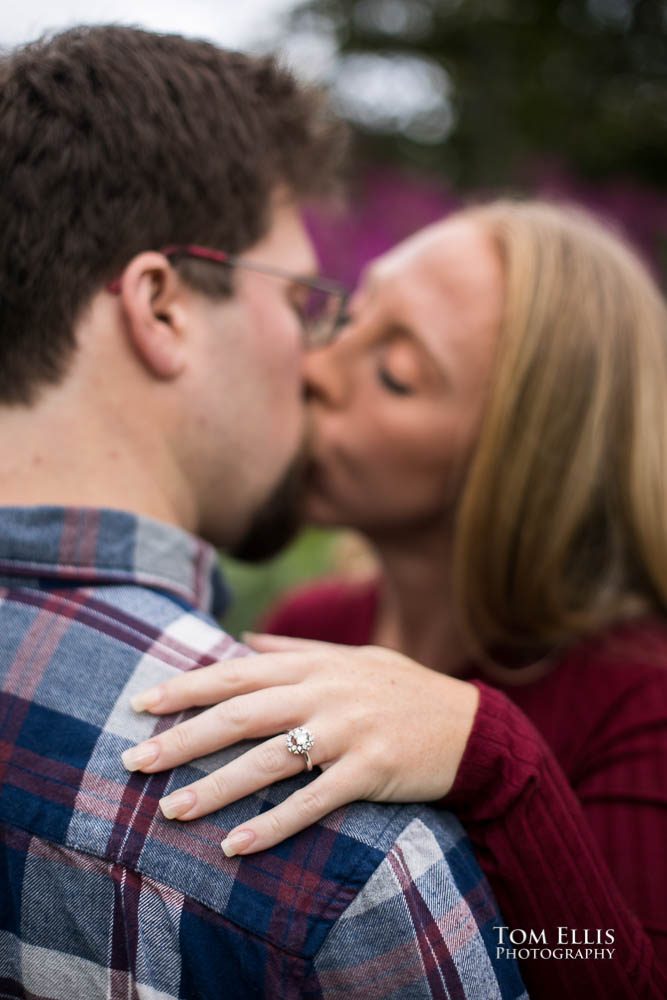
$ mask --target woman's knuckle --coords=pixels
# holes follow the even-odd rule
[[[228,715],[228,702],[223,701],[216,704],[208,709],[208,716],[218,725],[224,725],[226,719]]]
[[[190,729],[185,726],[176,726],[171,732],[171,739],[174,745],[175,750],[181,755],[190,755],[192,751],[192,739]]]
[[[259,747],[258,754],[258,761],[260,769],[264,772],[270,774],[278,773],[284,770],[285,760],[285,755],[278,747],[268,744]]]
[[[284,835],[284,825],[279,815],[274,812],[267,813],[267,819],[270,830],[273,835],[278,838],[282,838]]]
[[[297,811],[302,818],[309,821],[319,817],[323,811],[323,801],[318,791],[314,789],[305,789],[297,796],[296,805]]]
[[[227,703],[225,716],[226,721],[238,729],[245,729],[249,720],[249,714],[247,708],[240,699],[233,699]]]
[[[227,781],[221,771],[212,772],[208,777],[209,791],[214,799],[218,801],[225,800],[229,792],[229,786]]]
[[[346,722],[348,727],[348,731],[355,740],[361,738],[366,735],[368,728],[368,707],[360,700],[352,702],[347,708],[346,713]]]
[[[366,742],[364,746],[360,748],[359,753],[364,766],[370,771],[374,773],[383,770],[387,762],[387,749],[383,741],[375,739]]]
[[[327,667],[336,654],[332,652],[318,649],[309,655],[309,673],[320,670]]]
[[[229,668],[229,667],[225,669],[224,676],[225,686],[232,690],[237,690],[241,685],[242,673],[237,667]]]

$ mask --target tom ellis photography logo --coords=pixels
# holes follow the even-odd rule
[[[614,929],[582,929],[559,926],[548,931],[544,928],[540,930],[494,926],[497,937],[496,957],[511,959],[538,959],[573,960],[612,959],[616,949],[609,946],[614,944],[615,934]]]

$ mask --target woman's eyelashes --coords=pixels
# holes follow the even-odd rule
[[[401,332],[392,335],[388,341],[380,342],[375,353],[375,362],[378,380],[383,388],[394,395],[403,396],[410,396],[415,394],[421,384],[423,372],[421,360],[413,342]]]
[[[378,378],[382,386],[395,395],[408,396],[414,393],[414,387],[406,382],[396,378],[385,366],[379,366],[377,372]]]

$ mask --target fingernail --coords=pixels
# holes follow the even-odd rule
[[[153,763],[157,758],[159,754],[159,748],[157,744],[148,742],[137,746],[125,751],[121,756],[123,764],[128,771],[135,771]]]
[[[247,831],[239,831],[231,833],[226,839],[221,842],[221,846],[223,851],[227,857],[233,857],[253,843],[256,838],[254,831],[245,830]]]
[[[172,819],[177,818],[187,812],[196,803],[196,797],[195,793],[189,790],[179,790],[159,800],[159,805],[163,814],[166,819]]]
[[[148,689],[133,696],[130,700],[130,704],[134,711],[139,712],[155,708],[163,698],[164,692],[161,686]]]

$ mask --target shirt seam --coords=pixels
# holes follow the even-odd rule
[[[176,891],[186,899],[193,901],[218,918],[227,921],[243,932],[291,957],[296,958],[309,964],[313,963],[343,915],[385,859],[388,852],[381,851],[382,856],[375,867],[347,905],[330,925],[323,941],[312,954],[296,950],[244,925],[228,914],[217,909],[197,894],[180,889],[176,885],[163,882],[140,864],[132,865],[106,854],[96,853],[89,847],[44,836],[17,821],[9,823],[5,820],[0,819],[0,827],[10,830],[19,829],[39,841],[109,864],[117,865],[125,871],[140,875],[171,891]],[[342,886],[340,891],[330,899],[328,903],[338,900],[344,891]],[[318,912],[312,915],[320,922],[327,922]],[[360,865],[356,865],[351,874],[359,869]],[[391,845],[392,849],[396,841],[396,837]],[[390,825],[388,822],[383,831]]]
[[[111,623],[122,628],[130,635],[151,641],[151,646],[143,652],[152,655],[162,648],[181,657],[184,661],[191,661],[193,665],[198,665],[203,657],[215,655],[206,650],[197,651],[174,637],[172,646],[170,636],[165,636],[164,630],[158,632],[158,627],[149,625],[128,612],[126,619],[113,614],[113,606],[101,601],[96,602],[109,608],[107,614],[87,603],[81,603],[70,600],[61,594],[55,594],[51,591],[41,591],[28,587],[17,587],[10,589],[4,600],[12,601],[12,591],[24,592],[42,597],[48,592],[51,603],[55,600],[65,608],[85,610],[87,614],[101,622]],[[101,634],[92,624],[75,617],[76,624],[91,630],[96,634]],[[124,646],[129,646],[127,639],[116,634],[113,638]],[[220,629],[220,640],[228,638],[231,644],[236,642]],[[57,608],[51,607],[47,611],[60,617]],[[191,615],[196,619],[196,612],[184,610],[183,615]],[[218,628],[217,624],[210,627]]]
[[[12,578],[11,568],[48,573],[53,580],[71,573],[73,577],[89,574],[91,579],[81,580],[82,589],[91,582],[100,583],[104,576],[117,582],[126,582],[135,586],[150,584],[154,586],[170,587],[182,595],[194,600],[197,588],[183,582],[181,577],[166,574],[160,575],[152,574],[142,570],[125,568],[101,562],[87,565],[67,563],[56,564],[51,562],[43,562],[28,560],[0,559],[0,573],[4,573],[5,577]],[[27,587],[19,589],[33,589]]]

